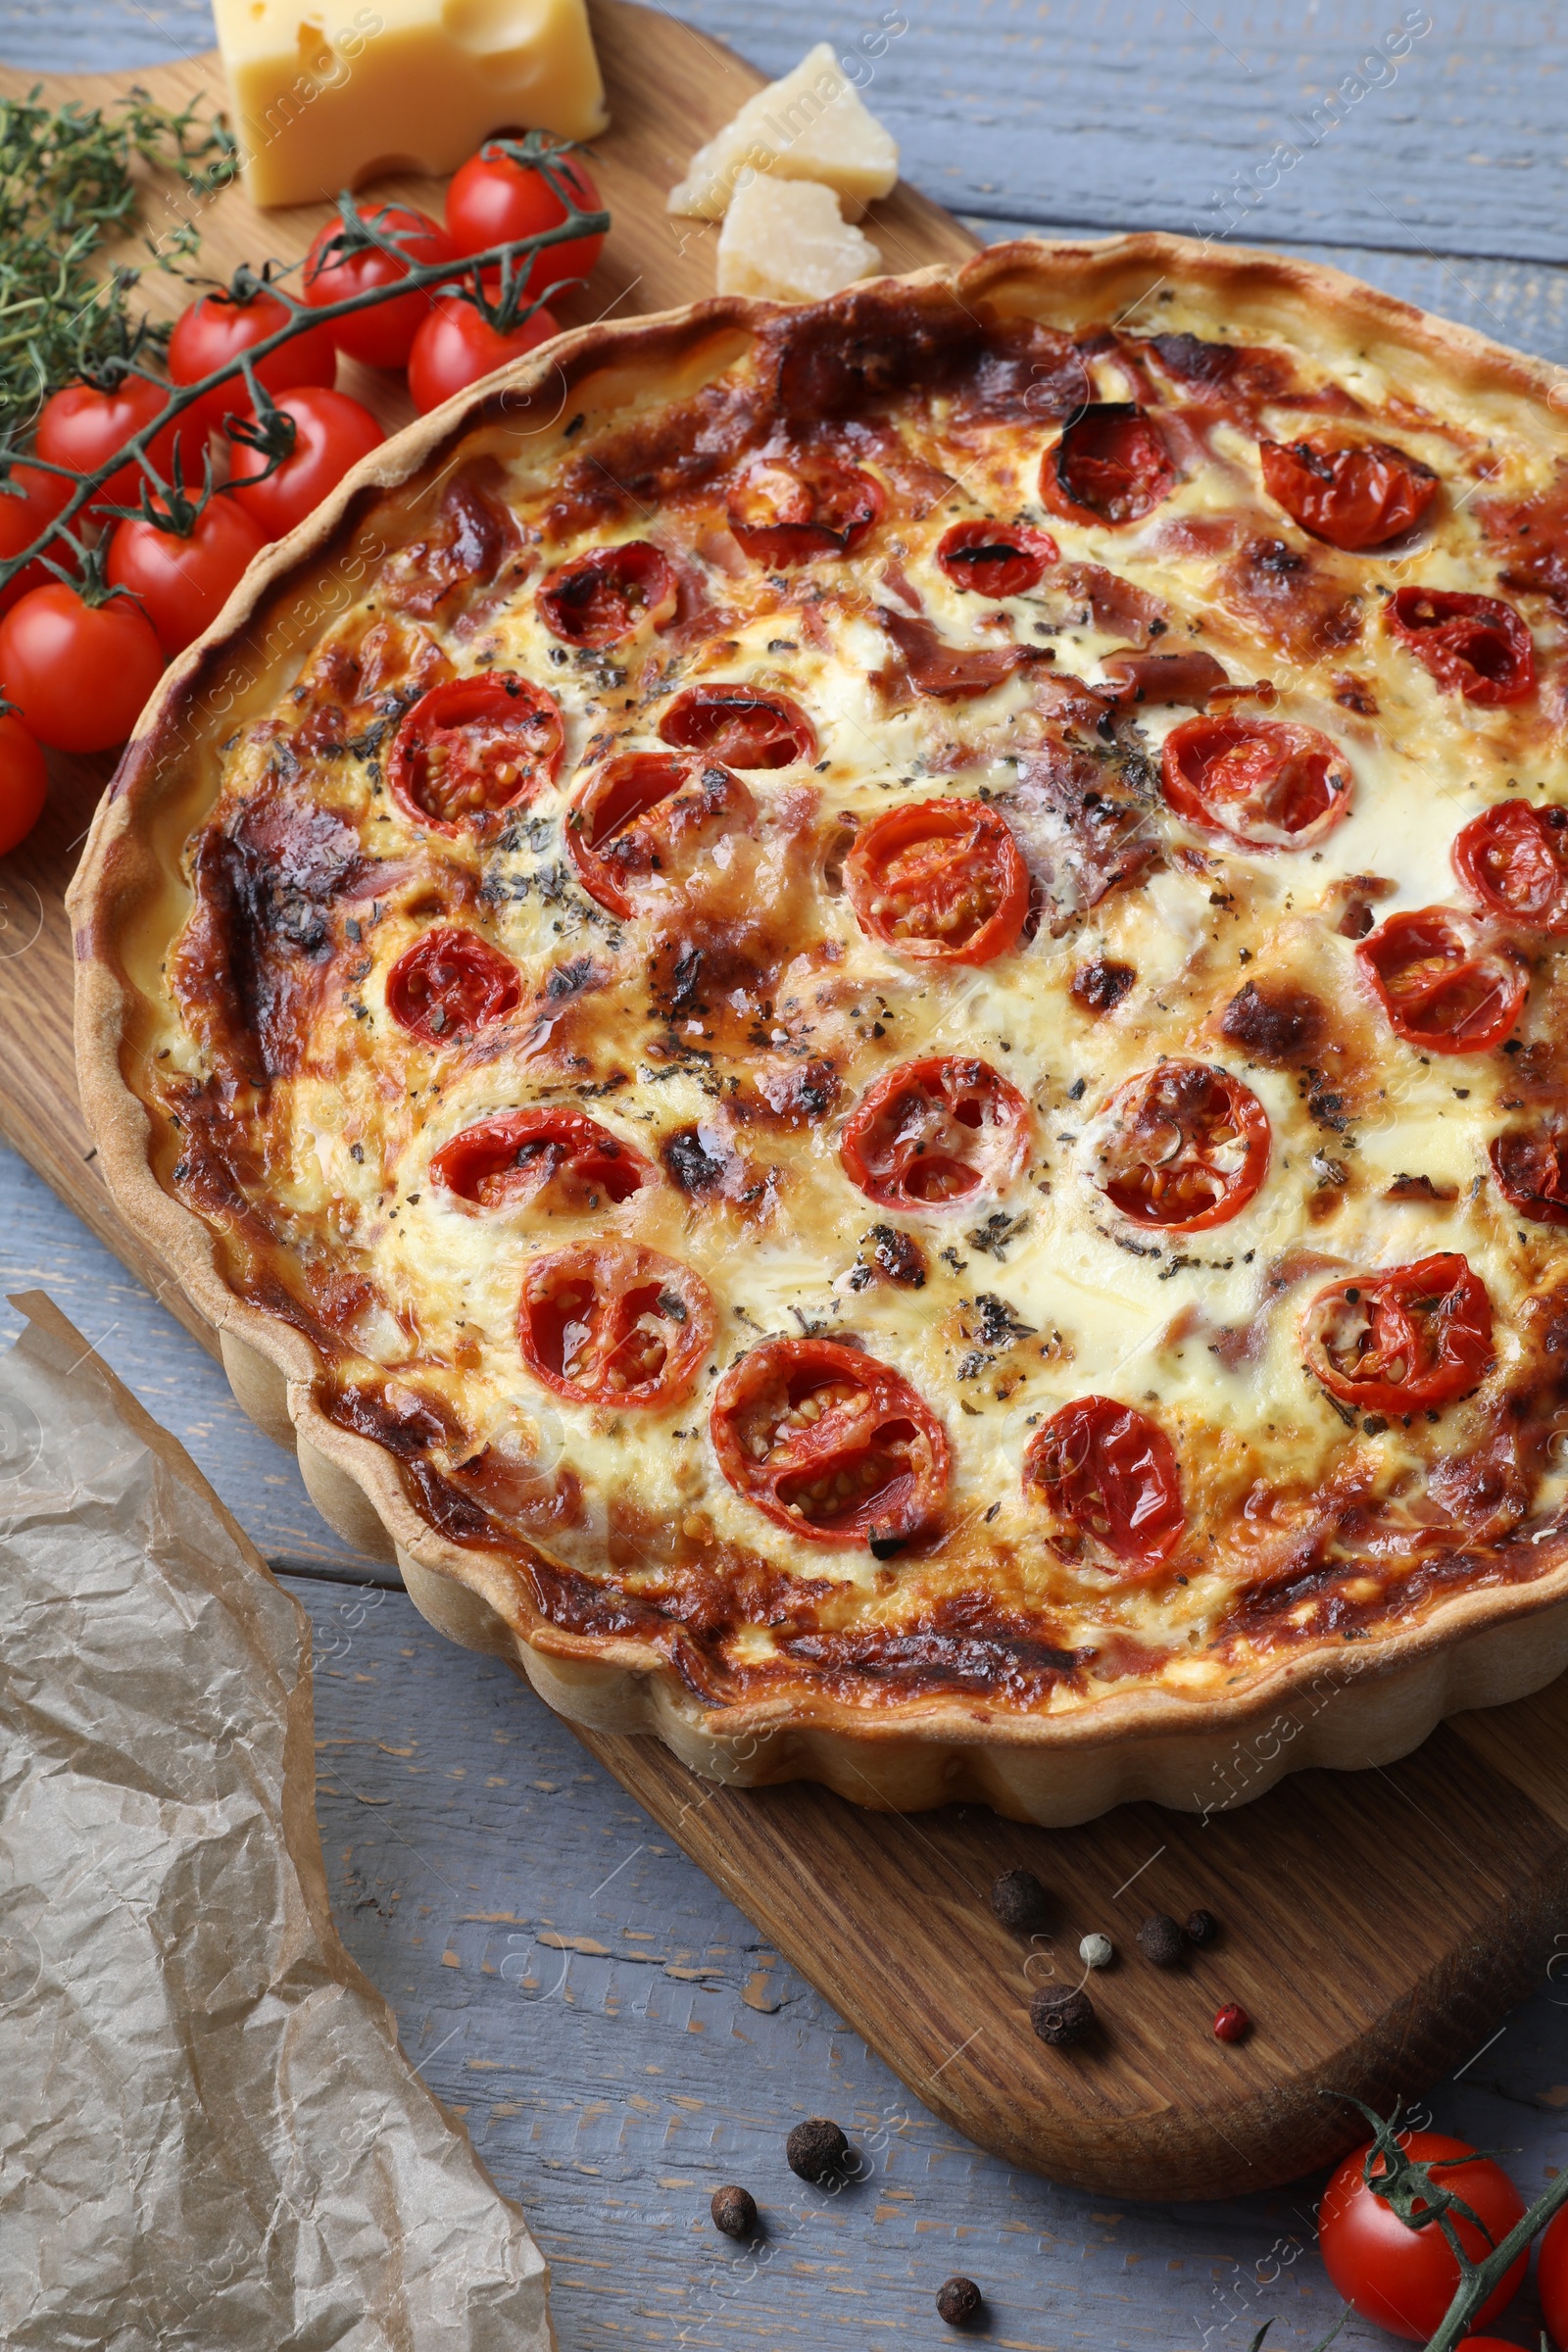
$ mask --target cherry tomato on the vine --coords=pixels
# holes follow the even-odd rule
[[[1320,2245],[1326,2269],[1338,2292],[1360,2317],[1399,2336],[1421,2343],[1437,2331],[1459,2284],[1458,2262],[1437,2224],[1411,2230],[1375,2188],[1386,2160],[1375,2159],[1373,2185],[1363,2178],[1370,2150],[1365,2145],[1345,2158],[1331,2178],[1319,2207]],[[1502,2168],[1462,2141],[1436,2132],[1399,2133],[1399,2145],[1412,2160],[1436,2167],[1434,2180],[1470,2208],[1484,2227],[1449,2216],[1469,2258],[1478,2262],[1508,2233],[1524,2213],[1524,2201]],[[1482,2324],[1496,2317],[1511,2302],[1526,2273],[1529,2254],[1524,2252],[1475,2317]]]
[[[951,1455],[944,1426],[917,1391],[893,1368],[868,1352],[820,1338],[762,1341],[720,1380],[710,1411],[710,1434],[725,1481],[777,1525],[808,1541],[895,1548],[933,1519],[947,1492]]]
[[[436,300],[415,336],[408,364],[410,391],[417,410],[424,415],[477,381],[528,355],[561,331],[549,310],[538,310],[506,334],[495,329],[471,301],[458,295],[442,295]]]
[[[209,500],[188,535],[163,529],[142,518],[122,520],[116,527],[109,548],[105,574],[112,585],[126,589],[137,599],[154,626],[165,654],[172,658],[204,632],[217,616],[253,558],[266,543],[253,521],[229,498],[220,495]]]
[[[321,503],[350,469],[386,438],[375,418],[361,404],[330,388],[307,386],[285,392],[274,406],[293,419],[296,429],[295,449],[276,470],[263,480],[268,462],[261,452],[244,444],[234,443],[231,469],[232,495],[266,539],[276,540],[297,526]]]
[[[1568,2347],[1568,2221],[1560,2210],[1548,2225],[1539,2243],[1537,2285],[1546,2328],[1557,2346]],[[1462,2344],[1458,2352],[1467,2352]]]
[[[469,255],[506,242],[549,231],[566,220],[567,208],[542,172],[517,159],[527,143],[491,139],[456,172],[447,190],[446,222],[459,254]],[[603,233],[572,238],[540,250],[529,269],[525,294],[529,300],[566,281],[586,278],[596,264],[605,241]],[[578,212],[594,212],[602,208],[598,189],[578,157],[572,151],[542,146],[548,168],[567,189]]]
[[[11,559],[32,543],[64,507],[73,487],[66,477],[24,464],[15,464],[0,486],[0,563]],[[38,562],[27,564],[0,592],[1,614],[32,588],[41,585],[51,576]]]
[[[407,206],[388,206],[368,217],[378,233],[394,239],[404,258],[400,259],[349,227],[339,219],[325,223],[311,246],[302,277],[305,300],[314,307],[324,307],[406,278],[412,266],[424,268],[454,259],[458,249],[450,233],[426,215]],[[406,367],[416,334],[430,311],[434,292],[416,289],[331,323],[330,333],[339,352],[381,368]]]
[[[1301,1335],[1307,1367],[1327,1391],[1343,1402],[1368,1411],[1402,1413],[1443,1405],[1475,1389],[1493,1361],[1493,1311],[1488,1290],[1461,1253],[1441,1252],[1417,1261],[1331,1284],[1316,1294],[1302,1318]]]
[[[105,390],[84,381],[66,385],[49,397],[40,414],[35,438],[37,457],[81,474],[92,474],[158,417],[168,399],[167,389],[140,376],[126,375],[116,388]],[[179,472],[186,481],[199,477],[208,427],[187,412],[176,423],[155,434],[147,453],[162,479],[169,482],[174,470],[174,442],[179,439]],[[108,476],[94,503],[135,505],[146,477],[133,459]]]
[[[0,693],[16,705],[27,731],[47,746],[73,753],[98,752],[125,742],[164,668],[164,656],[151,622],[129,597],[116,596],[94,604],[64,582],[52,581],[28,593],[0,619]]]
[[[289,306],[265,288],[245,303],[217,291],[199,298],[174,323],[168,350],[168,369],[175,384],[192,385],[274,334],[289,319]],[[338,356],[330,328],[312,324],[253,367],[258,381],[273,396],[301,386],[332,386]],[[238,374],[197,404],[197,413],[210,430],[220,431],[226,415],[249,416],[250,404],[243,376]]]
[[[28,835],[43,809],[47,795],[47,770],[44,754],[15,713],[0,711],[0,858],[7,855]]]
[[[1023,1481],[1026,1496],[1046,1511],[1050,1522],[1048,1541],[1062,1559],[1119,1575],[1142,1574],[1162,1566],[1179,1544],[1186,1524],[1176,1456],[1161,1428],[1140,1409],[1101,1396],[1088,1396],[1062,1406],[1036,1434],[1024,1458]]]

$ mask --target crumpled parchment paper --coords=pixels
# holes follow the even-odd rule
[[[8,2352],[544,2352],[552,2344],[545,2266],[520,2214],[489,2181],[468,2140],[403,2061],[391,2011],[350,1960],[332,1928],[315,1810],[309,1618],[276,1583],[178,1445],[149,1418],[41,1293],[15,1300],[32,1320],[0,1371],[0,2336]]]

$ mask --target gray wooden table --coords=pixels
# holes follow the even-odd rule
[[[510,1674],[434,1638],[385,1572],[357,1559],[317,1520],[290,1461],[244,1422],[214,1366],[19,1161],[0,1152],[0,1292],[44,1285],[196,1459],[316,1619],[318,1811],[339,1925],[355,1955],[396,2007],[406,2050],[443,2099],[463,2113],[498,2182],[523,2204],[556,2272],[555,2317],[564,2352],[648,2347],[909,2347],[949,2340],[931,2304],[939,2280],[961,2268],[985,2286],[998,2347],[1236,2345],[1272,2319],[1271,2345],[1313,2344],[1338,2311],[1313,2248],[1314,2184],[1222,2207],[1119,2208],[1006,2171],[940,2128]],[[808,14],[783,0],[681,0],[680,12],[776,73],[823,35],[851,54],[906,19],[872,65],[868,98],[901,137],[909,177],[994,237],[1025,225],[1087,231],[1154,224],[1309,251],[1511,342],[1568,362],[1568,273],[1556,267],[1568,179],[1568,20],[1544,4],[1226,7],[1150,0],[825,0]],[[1568,2159],[1568,1985],[1544,1984],[1493,2041],[1429,2096],[1440,2126],[1500,2150],[1528,2195]],[[0,11],[4,61],[49,69],[131,67],[211,44],[203,0],[23,0]],[[862,2151],[863,2179],[835,2199],[801,2189],[782,2162],[786,2130],[813,2112],[838,2116]],[[768,2225],[760,2255],[746,2256],[710,2230],[707,2198],[722,2180],[751,2184]],[[1528,2345],[1539,2322],[1527,2293],[1500,2330]],[[1389,2340],[1351,2324],[1342,2344]]]

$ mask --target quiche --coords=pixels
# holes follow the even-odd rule
[[[1291,1765],[1374,1763],[1409,1748],[1445,1711],[1537,1689],[1568,1660],[1568,1135],[1563,1010],[1568,982],[1568,439],[1549,371],[1325,270],[1143,235],[1094,247],[1024,242],[800,309],[735,299],[573,334],[390,443],[253,572],[213,632],[172,669],[100,812],[74,892],[83,1094],[117,1201],[219,1328],[243,1399],[297,1442],[313,1489],[341,1527],[395,1553],[427,1614],[516,1660],[555,1704],[601,1727],[659,1731],[702,1770],[748,1782],[810,1774],[872,1805],[976,1798],[1051,1823],[1137,1794],[1206,1807],[1253,1794]]]

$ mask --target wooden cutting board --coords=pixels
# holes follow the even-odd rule
[[[1568,1724],[1558,1690],[1453,1722],[1403,1764],[1377,1773],[1297,1776],[1244,1809],[1205,1817],[1128,1807],[1074,1832],[1039,1832],[967,1807],[908,1818],[869,1815],[807,1785],[744,1793],[702,1783],[654,1740],[577,1736],[897,2072],[916,2099],[1007,2162],[1111,2195],[1181,2199],[1236,2193],[1296,2178],[1350,2144],[1360,2128],[1320,2090],[1351,2091],[1383,2107],[1467,2063],[1544,1966],[1556,1927],[1568,1924]],[[31,839],[0,868],[0,1131],[209,1348],[214,1336],[119,1221],[99,1179],[76,1097],[71,1043],[72,967],[63,893],[112,761],[56,760],[51,806]],[[593,164],[614,224],[594,284],[559,307],[568,325],[603,312],[660,309],[711,291],[713,228],[669,218],[662,201],[694,146],[729,117],[760,79],[747,66],[662,13],[600,0],[593,11],[613,121]],[[236,262],[301,256],[325,208],[258,215],[232,190],[201,210],[202,271],[225,277]],[[1078,1983],[1078,1939],[1094,1929],[1110,1935],[1120,1956],[1092,1987],[1105,2031],[1080,2053],[1050,2052],[1028,2028],[1032,1984]],[[902,187],[868,222],[892,270],[967,257],[974,244],[950,217]],[[997,1872],[1029,1865],[1054,1892],[1052,1933],[1032,1957],[992,1919],[985,1896]],[[1202,1904],[1224,1923],[1220,1941],[1169,1976],[1151,1968],[1133,1942],[1139,1921],[1155,1908],[1182,1916]],[[215,56],[136,77],[166,104],[223,92]],[[1271,1734],[1237,1754],[1215,1784],[1243,1789],[1293,1729],[1288,1711]],[[103,103],[131,76],[44,76],[47,99]],[[392,427],[412,413],[386,380],[340,375]],[[1214,2041],[1213,2014],[1235,1999],[1255,2023],[1239,2047]],[[172,314],[189,295],[179,282],[149,270],[141,286],[149,308]],[[377,188],[439,211],[440,187],[409,178]],[[24,95],[33,77],[0,72],[0,92]]]

